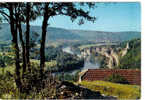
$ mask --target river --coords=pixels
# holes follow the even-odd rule
[[[98,69],[100,66],[100,64],[97,57],[95,56],[87,56],[83,59],[85,59],[84,63],[84,67],[81,68],[81,72],[82,70],[93,69]],[[69,53],[72,54],[77,54],[75,52],[71,51],[71,47],[68,46],[68,47],[63,48],[63,52]],[[81,56],[79,54],[76,55]]]

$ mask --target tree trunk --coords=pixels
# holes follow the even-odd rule
[[[45,42],[46,38],[47,26],[48,25],[47,22],[49,18],[48,13],[48,4],[45,4],[44,15],[44,17],[42,27],[42,37],[41,41],[40,54],[40,73],[42,77],[43,75],[43,74],[45,63]]]
[[[10,25],[12,37],[12,44],[14,49],[15,57],[15,61],[16,69],[15,70],[16,74],[16,78],[15,79],[17,87],[21,90],[21,82],[20,71],[20,67],[19,54],[19,50],[17,36],[17,32],[16,25],[14,19],[13,15],[14,17],[13,9],[13,7],[14,9],[13,4],[10,4],[9,8],[10,16]]]
[[[22,52],[23,64],[23,75],[26,71],[26,57],[25,44],[23,38],[22,32],[21,23],[22,22],[18,21],[18,27],[20,40],[22,48]]]
[[[29,51],[30,53],[29,48],[30,50],[29,42],[30,38],[29,40],[30,36],[30,23],[29,25],[30,19],[30,3],[27,3],[27,11],[26,24],[26,63],[29,71],[31,71],[30,66],[30,62],[29,55],[30,57]]]

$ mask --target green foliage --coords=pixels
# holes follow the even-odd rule
[[[63,80],[72,81],[74,80],[74,76],[67,73],[63,74],[63,73],[57,76],[60,81],[65,81]]]
[[[21,77],[22,85],[22,92],[20,92],[16,85],[15,80],[15,73],[11,74],[8,69],[5,69],[8,67],[10,70],[10,66],[8,66],[4,68],[4,73],[0,73],[0,98],[5,99],[33,99],[31,98],[36,99],[40,99],[49,98],[54,95],[55,95],[56,88],[55,87],[56,85],[54,83],[56,83],[57,79],[56,78],[51,76],[52,75],[47,73],[49,72],[44,72],[44,74],[43,78],[40,76],[39,71],[39,67],[34,65],[30,67],[32,68],[32,70],[31,74],[30,72],[25,72],[24,74],[22,79]],[[50,85],[53,83],[53,85],[54,86]],[[14,66],[13,67],[14,69]]]
[[[129,46],[130,48],[127,53],[124,57],[121,57],[120,62],[119,68],[124,69],[136,69],[136,68],[140,69],[141,67],[141,40],[139,39],[136,39],[129,41]]]
[[[4,55],[0,54],[0,67],[6,67],[6,65],[12,65],[14,63],[12,57],[9,56],[3,53],[3,54]]]
[[[5,67],[6,66],[4,60],[3,61],[2,57],[0,57],[0,67]]]
[[[62,52],[62,51],[60,47],[56,47],[56,48],[52,46],[50,46],[46,48],[45,51],[46,51],[45,54],[46,61],[53,60],[55,60],[58,54]]]
[[[103,94],[109,96],[114,96],[118,98],[120,100],[120,99],[122,100],[127,99],[131,99],[131,100],[135,99],[139,99],[141,96],[141,87],[136,85],[132,85],[120,84],[108,82],[102,81],[90,81],[92,82],[86,81],[82,81],[81,83],[77,83],[85,87],[94,91],[100,91],[102,95]]]
[[[115,83],[128,84],[129,82],[123,77],[116,73],[113,74],[105,78],[104,80],[107,81]]]
[[[107,65],[107,58],[105,56],[99,55],[98,54],[98,59],[100,63],[100,68],[109,68],[105,65]]]
[[[77,82],[79,78],[79,74],[80,70],[79,70],[73,74],[66,73],[62,74],[64,73],[57,75],[57,76],[60,81],[65,81],[63,80],[68,81],[70,81]]]
[[[33,31],[31,34],[30,41],[30,48],[34,48],[37,44],[39,35],[38,33]]]
[[[25,92],[29,92],[33,90],[33,88],[36,88],[34,89],[39,90],[37,89],[42,87],[39,82],[42,82],[40,81],[44,79],[41,79],[38,68],[34,67],[30,67],[32,68],[32,72],[31,73],[29,72],[24,73],[23,78],[23,86],[22,84],[23,88],[24,93]]]
[[[77,56],[66,53],[62,53],[64,52],[60,53],[59,56],[58,54],[56,59],[57,63],[58,71],[70,71],[76,69],[81,69],[79,68],[83,67],[84,63],[84,60],[77,57]]]
[[[62,52],[61,48],[59,47],[49,46],[45,48],[45,60],[48,61],[55,60],[57,56],[58,53]],[[39,48],[39,47],[35,48],[32,48],[31,53],[31,57],[32,59],[36,59],[40,60],[40,56],[39,51],[40,53]]]
[[[8,72],[1,74],[0,72],[0,98],[5,98],[3,99],[10,98],[8,99],[12,98],[16,98],[16,95],[20,95],[18,94],[18,90],[16,86],[15,81],[13,77],[13,75],[12,75]]]
[[[66,71],[70,71],[76,69],[80,69],[78,68],[83,67],[84,61],[85,60],[81,59],[75,55],[73,55],[63,52],[61,47],[56,47],[50,46],[45,49],[46,65],[45,69],[47,70],[51,70],[53,72],[60,71],[58,72]],[[37,50],[33,50],[35,51],[31,53],[31,58],[34,59],[30,61],[32,62],[32,61],[38,64],[39,61],[36,60],[37,59],[39,60],[40,58],[39,53],[39,49],[37,53]]]

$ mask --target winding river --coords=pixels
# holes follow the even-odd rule
[[[84,63],[84,67],[80,69],[83,70],[92,69],[96,69],[100,67],[100,64],[97,57],[95,56],[87,56],[83,59],[85,59]],[[72,54],[76,54],[76,53],[71,50],[71,47],[68,46],[68,47],[63,48],[63,52],[69,53]],[[81,56],[79,55],[77,54],[78,56]]]

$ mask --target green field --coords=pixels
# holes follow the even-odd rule
[[[76,83],[79,84],[85,87],[94,91],[100,91],[102,95],[103,94],[107,96],[113,96],[118,98],[119,99],[139,99],[141,96],[141,87],[136,85],[127,85],[114,83],[102,81],[95,81],[91,82],[85,81],[80,82],[82,83]]]
[[[13,74],[14,74],[15,70],[15,65],[14,64],[12,65],[6,65],[6,67],[2,68],[1,66],[0,69],[0,74],[7,72],[7,71]],[[45,69],[46,70],[52,67],[56,66],[56,64],[57,64],[55,60],[53,60],[49,62],[45,62],[45,66],[46,64]],[[34,67],[38,67],[40,62],[41,61],[37,60],[31,59],[31,65],[36,66]],[[21,63],[21,65],[22,65],[22,64]]]

